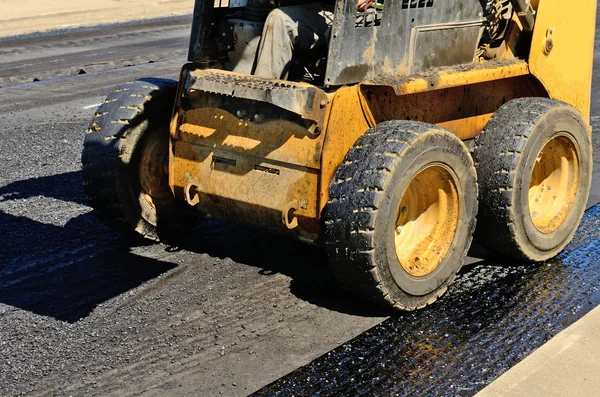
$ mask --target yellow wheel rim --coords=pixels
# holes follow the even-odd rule
[[[578,189],[579,169],[579,161],[575,145],[570,139],[564,136],[559,136],[549,141],[539,153],[532,173],[528,196],[529,210],[531,219],[534,225],[541,233],[549,234],[557,231],[570,213],[576,199]]]
[[[412,277],[424,277],[434,272],[446,256],[452,245],[458,224],[459,214],[459,196],[455,180],[451,172],[445,167],[441,165],[430,165],[417,174],[406,189],[401,200],[396,219],[395,240],[396,254],[403,269]]]

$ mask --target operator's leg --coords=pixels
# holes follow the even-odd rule
[[[321,3],[312,3],[303,5],[283,7],[275,9],[269,13],[263,29],[261,40],[258,50],[254,75],[271,79],[285,79],[291,65],[293,53],[296,49],[307,51],[327,44],[325,35],[333,20],[333,13],[325,9]]]

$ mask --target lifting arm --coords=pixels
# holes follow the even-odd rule
[[[535,12],[531,5],[530,0],[510,0],[523,26],[524,30],[528,31],[532,31],[535,23]]]

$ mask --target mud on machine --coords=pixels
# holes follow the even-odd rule
[[[86,136],[82,156],[85,193],[98,216],[117,231],[138,233],[150,239],[174,238],[191,230],[201,214],[243,222],[326,247],[331,268],[342,287],[378,303],[405,311],[429,305],[446,291],[462,264],[473,235],[489,250],[523,261],[544,261],[556,255],[570,242],[582,216],[590,190],[592,170],[590,112],[591,80],[596,0],[388,0],[357,12],[357,0],[336,0],[327,54],[297,54],[287,80],[267,80],[250,74],[265,17],[274,5],[263,1],[232,0],[227,4],[196,0],[188,63],[183,66],[178,82],[152,77],[119,86],[98,109]]]

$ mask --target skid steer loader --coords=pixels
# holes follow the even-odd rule
[[[97,215],[117,231],[134,231],[150,239],[168,238],[191,230],[201,213],[253,225],[326,247],[331,268],[342,287],[375,302],[401,310],[414,310],[432,303],[446,291],[460,269],[474,235],[487,249],[521,261],[544,261],[558,254],[571,240],[583,214],[590,189],[592,171],[590,101],[596,0],[385,0],[358,12],[358,0],[336,0],[327,54],[298,54],[287,80],[270,80],[250,75],[266,16],[276,4],[259,0],[231,0],[223,4],[209,0],[196,0],[188,63],[182,67],[179,82],[149,78],[122,85],[99,107],[86,135],[82,154],[84,189]]]

